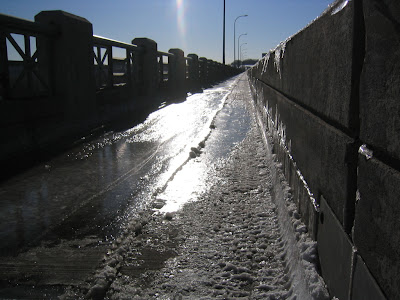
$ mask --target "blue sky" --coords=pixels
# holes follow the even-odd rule
[[[223,0],[75,0],[0,0],[0,13],[11,15],[26,19],[33,20],[35,15],[43,10],[63,10],[85,18],[93,24],[94,34],[128,43],[135,37],[147,37],[157,41],[159,51],[167,52],[171,48],[181,48],[186,54],[193,53],[218,61],[222,63],[223,11]],[[226,0],[226,62],[230,64],[233,60],[233,51],[234,21],[237,16],[248,14],[248,17],[239,18],[236,24],[236,39],[240,34],[248,33],[240,38],[244,58],[261,58],[261,54],[276,46],[279,42],[294,34],[322,13],[333,0]]]

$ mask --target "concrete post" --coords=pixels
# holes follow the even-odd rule
[[[61,33],[52,40],[43,39],[39,37],[37,46],[39,55],[38,59],[39,63],[50,64],[50,79],[54,97],[54,101],[57,101],[63,112],[64,116],[68,121],[80,119],[79,126],[84,126],[96,114],[95,89],[95,82],[93,68],[93,35],[92,24],[84,18],[62,11],[59,10],[55,11],[43,11],[35,16],[35,21],[44,24],[50,24],[57,27]]]
[[[209,82],[213,82],[216,81],[216,62],[212,60],[209,60],[208,63],[209,67],[208,68],[209,72],[208,76]]]
[[[191,58],[188,62],[189,74],[189,84],[190,88],[196,88],[200,86],[199,77],[199,59],[197,55],[195,54],[188,54],[188,57]]]
[[[207,58],[203,57],[202,57],[200,58],[199,59],[199,69],[200,81],[203,85],[208,83],[208,62]]]
[[[142,54],[138,56],[139,61],[138,63],[139,73],[139,77],[142,81],[138,84],[139,94],[141,95],[145,95],[149,96],[153,95],[157,92],[158,88],[159,77],[157,57],[158,57],[157,47],[157,43],[151,39],[145,38],[136,38],[132,40],[132,44],[136,45],[142,49]]]
[[[175,48],[174,49],[170,49],[169,52],[175,55],[173,57],[169,57],[169,75],[170,87],[173,92],[180,92],[184,90],[184,86],[186,75],[186,64],[183,50]]]

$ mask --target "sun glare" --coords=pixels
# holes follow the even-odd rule
[[[185,16],[185,5],[184,0],[176,0],[177,16],[177,23],[179,31],[182,37],[184,37],[186,33]]]

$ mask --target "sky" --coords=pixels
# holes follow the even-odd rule
[[[0,13],[10,15],[29,20],[34,20],[34,16],[44,10],[62,10],[85,18],[93,24],[93,34],[128,43],[137,37],[147,37],[157,42],[159,51],[167,52],[172,48],[181,48],[185,54],[193,53],[222,63],[223,53],[223,0],[73,0],[0,0]],[[234,55],[234,21],[239,16],[248,14],[248,17],[239,17],[236,22],[236,50],[239,35],[244,34],[240,38],[240,51],[243,59],[249,58],[260,59],[262,54],[273,48],[285,39],[299,31],[322,13],[333,0],[225,0],[226,6],[225,36],[226,40],[225,49],[226,63],[232,63]]]

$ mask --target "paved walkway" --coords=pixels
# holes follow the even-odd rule
[[[62,299],[294,299],[329,299],[323,280],[316,271],[316,244],[308,236],[306,227],[301,222],[291,196],[291,192],[282,175],[279,165],[275,163],[265,139],[258,126],[247,77],[244,73],[236,82],[223,107],[214,119],[211,132],[201,150],[180,169],[168,184],[174,186],[178,198],[185,198],[189,187],[193,190],[197,201],[189,202],[176,212],[168,212],[168,204],[161,208],[163,201],[157,201],[163,194],[155,193],[147,196],[155,199],[153,209],[140,213],[138,219],[130,220],[113,241],[99,241],[97,236],[63,241],[55,244],[44,244],[0,263],[0,298],[31,299],[56,299],[60,294]],[[193,169],[204,169],[202,176],[206,179],[201,188],[195,184],[179,184],[178,177],[189,177],[191,183],[195,181]],[[236,141],[242,141],[231,148]],[[90,220],[82,218],[82,223]],[[70,229],[67,224],[65,230]]]
[[[307,235],[305,226],[301,222],[292,202],[289,189],[263,140],[256,122],[256,117],[252,106],[249,85],[246,76],[242,76],[227,101],[242,101],[247,106],[252,118],[252,126],[246,137],[231,153],[226,161],[215,167],[216,183],[195,202],[188,203],[182,209],[175,213],[144,214],[141,220],[133,221],[124,235],[117,239],[94,274],[83,283],[68,290],[63,297],[67,299],[90,297],[96,299],[197,299],[329,299],[322,279],[318,275],[315,268],[316,246]]]

